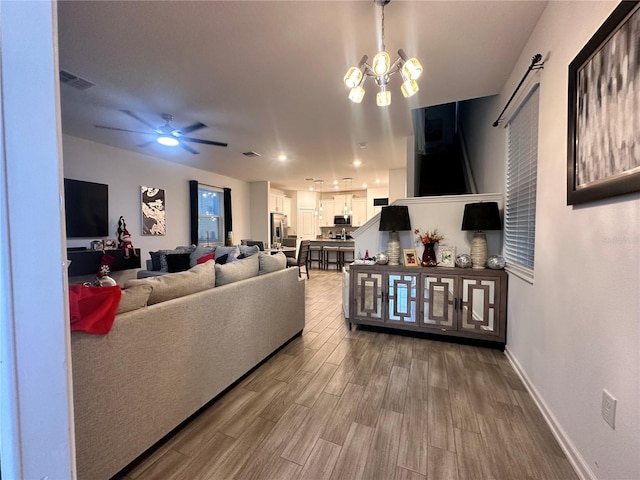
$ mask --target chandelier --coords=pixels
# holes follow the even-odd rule
[[[379,88],[376,98],[377,106],[388,106],[391,102],[391,93],[388,89],[389,78],[399,72],[403,80],[401,88],[402,93],[405,98],[413,96],[419,89],[416,81],[424,70],[417,58],[408,58],[406,54],[402,49],[397,50],[399,56],[392,65],[389,54],[385,51],[384,34],[384,7],[391,0],[373,0],[382,7],[380,50],[374,57],[371,65],[367,64],[368,56],[364,55],[357,66],[350,68],[344,78],[345,85],[350,88],[349,99],[355,103],[361,103],[365,93],[363,86],[367,77],[372,77]]]

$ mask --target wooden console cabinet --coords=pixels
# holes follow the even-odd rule
[[[350,265],[349,282],[349,324],[359,324],[492,341],[504,346],[506,342],[506,322],[507,274],[502,270],[478,270],[447,267],[407,267],[401,266],[359,265]]]

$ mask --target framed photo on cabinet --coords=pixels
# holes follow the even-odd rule
[[[416,251],[415,249],[403,249],[404,265],[408,267],[417,267],[418,263]]]
[[[456,251],[456,246],[451,246],[443,245],[438,248],[438,252],[440,259],[438,263],[439,266],[455,267]]]

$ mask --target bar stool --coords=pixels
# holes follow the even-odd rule
[[[340,252],[338,246],[323,246],[323,259],[324,259],[323,263],[325,269],[329,269],[329,265],[336,265],[336,269],[340,271]],[[332,254],[336,254],[333,257]]]
[[[324,254],[322,245],[311,245],[309,251],[309,263],[312,268],[314,262],[316,262],[318,266],[318,270],[323,268],[323,256]]]
[[[355,248],[352,246],[339,246],[340,264],[340,268],[354,261],[355,259]]]

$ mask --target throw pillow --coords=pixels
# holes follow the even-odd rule
[[[201,264],[206,262],[210,260],[214,260],[215,259],[215,255],[212,251],[212,253],[207,254],[200,257],[196,260],[196,264]]]
[[[198,259],[215,251],[215,247],[205,246],[197,245],[199,246],[195,246],[190,256],[190,266],[192,267],[196,265]]]
[[[159,250],[151,254],[152,258],[152,264],[153,270],[156,270],[154,263],[154,253],[159,260],[160,266],[157,270],[165,272],[169,272],[169,269],[167,259],[167,255],[179,253],[191,253],[191,247],[181,246],[175,249],[171,250]]]
[[[168,266],[168,272],[172,273],[185,271],[190,269],[190,253],[173,253],[168,255],[167,253],[166,258]]]
[[[228,254],[226,254],[219,256],[215,256],[215,254],[214,253],[215,259],[215,263],[218,264],[224,264],[226,263],[228,258]]]
[[[287,265],[287,257],[281,252],[272,255],[268,253],[260,252],[259,257],[259,275],[261,275],[285,269]]]
[[[245,258],[259,252],[260,251],[258,246],[256,245],[250,246],[244,245],[240,245],[238,246],[241,256],[243,253]]]
[[[205,262],[205,263],[194,267],[187,271],[175,273],[170,273],[160,276],[129,280],[125,285],[125,289],[138,285],[149,285],[153,288],[148,301],[148,305],[151,305],[187,295],[211,288],[215,287],[215,273],[216,271],[214,262]]]
[[[253,255],[249,257],[222,265],[215,264],[215,282],[216,286],[220,286],[225,285],[252,277],[257,276],[259,272],[259,259],[257,255]]]
[[[152,270],[155,271],[160,271],[162,266],[161,263],[161,257],[162,255],[160,251],[155,251],[157,252],[149,252],[151,257],[152,266]]]
[[[123,289],[121,298],[116,313],[117,314],[123,313],[146,307],[147,306],[147,302],[152,291],[152,285],[135,285],[131,287]]]
[[[217,246],[215,250],[216,257],[227,254],[228,255],[227,262],[232,262],[236,260],[236,258],[240,253],[238,246],[229,246],[231,247],[223,246]]]

